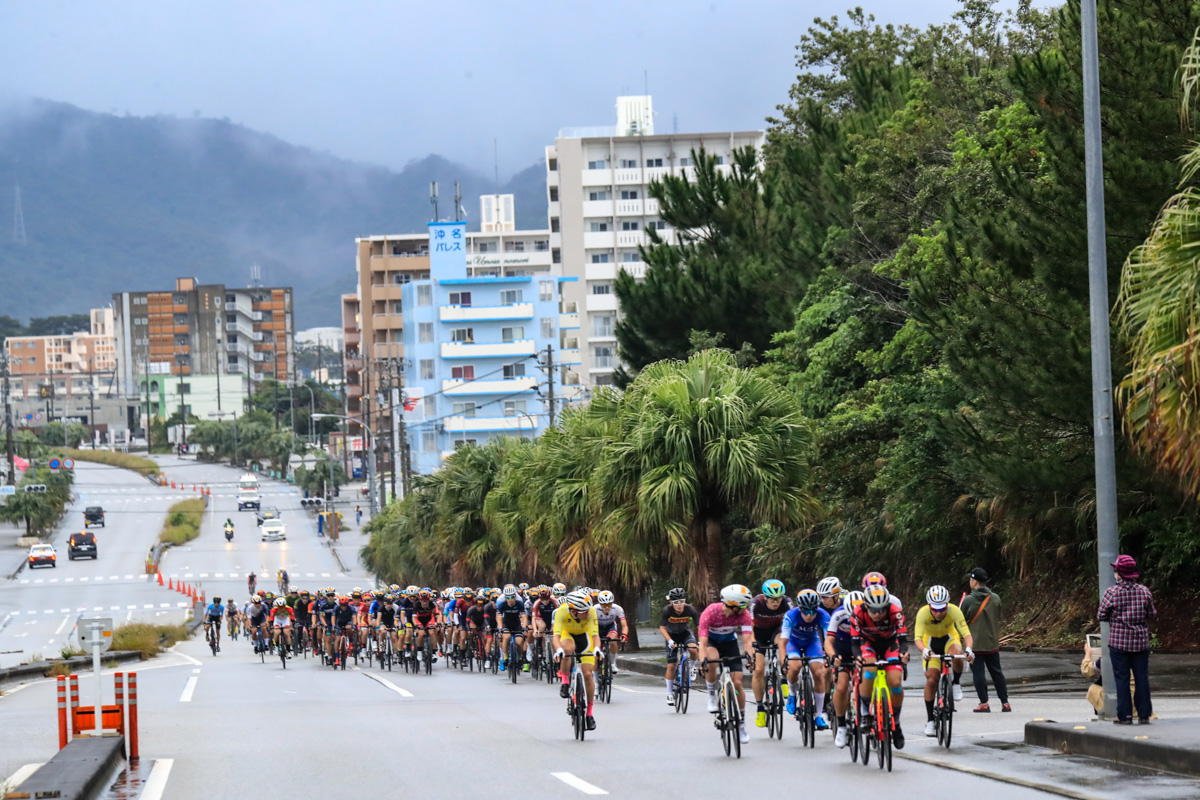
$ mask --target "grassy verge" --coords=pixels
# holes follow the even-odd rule
[[[130,623],[118,627],[113,633],[112,649],[119,651],[141,651],[143,658],[150,658],[179,642],[188,638],[186,625],[158,625],[146,623]]]
[[[169,509],[166,521],[158,539],[165,544],[172,545],[180,545],[197,537],[205,507],[205,500],[198,498],[192,498],[175,503]]]
[[[67,451],[73,460],[99,463],[128,469],[143,475],[157,475],[160,471],[159,465],[150,459],[125,453],[101,450],[80,450],[72,449]]]

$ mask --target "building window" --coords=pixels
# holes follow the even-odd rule
[[[24,347],[23,342],[17,341],[13,342],[12,343],[12,347],[16,349],[19,349]]]
[[[451,342],[468,343],[473,343],[473,328],[460,328],[451,330]]]
[[[471,292],[452,292],[449,296],[449,301],[451,305],[465,307],[471,307],[472,303]]]
[[[612,293],[612,286],[610,282],[603,282],[601,283],[593,283],[591,286],[591,295],[608,295]]]
[[[412,277],[411,273],[401,272],[393,273],[393,285],[403,285],[412,281]]]
[[[505,241],[505,252],[525,252],[525,242],[521,241]]]
[[[419,362],[419,372],[421,380],[432,380],[434,377],[434,361],[431,359],[421,359]]]
[[[467,446],[473,446],[477,444],[477,440],[472,438],[473,439],[461,439],[455,440],[454,445],[454,449],[457,450]]]
[[[724,163],[724,157],[719,155],[715,157],[715,164],[718,165],[723,165]]]
[[[476,414],[476,403],[472,401],[466,401],[468,402],[454,403],[452,407],[452,415],[459,416],[466,418],[474,418]]]
[[[621,261],[627,263],[638,262],[641,260],[639,252],[633,251],[626,251],[621,254]]]
[[[663,167],[663,158],[650,158],[646,160],[646,167],[648,168]]]
[[[474,380],[474,369],[473,365],[464,365],[452,367],[452,379],[459,379],[469,381]]]
[[[609,223],[607,222],[591,222],[589,228],[590,232],[606,232],[610,230]]]
[[[594,377],[596,387],[597,386],[609,386],[613,385],[613,374],[601,374]]]
[[[646,223],[646,228],[652,228],[656,230],[664,230],[667,228],[667,224],[662,220],[652,220]]]
[[[549,198],[550,202],[556,202],[559,200],[558,187],[556,186],[550,186],[549,189]]]
[[[552,254],[552,263],[557,264],[561,263],[561,252],[560,248],[553,248],[551,252]]]
[[[526,373],[524,361],[519,363],[509,364],[504,365],[503,370],[503,377],[506,379],[512,379],[525,376]]]
[[[500,305],[514,305],[522,302],[523,298],[523,294],[522,290],[504,290],[500,292]]]
[[[417,306],[430,306],[432,303],[432,287],[427,285],[422,285],[417,287]]]
[[[422,448],[423,452],[435,452],[437,449],[437,436],[435,431],[422,431]]]
[[[187,303],[187,298],[183,295],[175,295],[173,298],[173,304],[179,305]]]
[[[638,190],[621,190],[621,200],[636,200],[639,198],[639,194]]]
[[[593,329],[592,333],[593,337],[613,337],[613,316],[608,313],[603,315],[598,315],[593,317]]]
[[[506,343],[511,343],[524,338],[524,326],[502,327],[502,341]]]
[[[436,417],[437,413],[436,402],[436,397],[432,396],[427,396],[423,398],[423,407],[424,415],[427,420]]]
[[[620,168],[625,169],[633,169],[637,168],[638,164],[636,159],[620,159],[619,162]]]
[[[598,159],[598,160],[587,161],[587,169],[604,169],[607,167],[607,163],[605,159]]]
[[[557,158],[552,158],[548,160],[547,167],[548,171],[557,171]]]
[[[686,156],[679,158],[678,163],[680,167],[688,167],[692,166],[692,161],[690,157]]]
[[[593,366],[600,368],[610,368],[614,366],[613,361],[614,356],[613,353],[614,348],[610,346],[596,346],[593,352]]]
[[[423,322],[418,324],[418,341],[421,343],[431,343],[433,340],[433,323],[429,322]]]
[[[610,263],[610,253],[598,253],[596,254],[592,254],[591,259],[591,263],[596,264]]]
[[[559,217],[552,217],[550,220],[550,226],[551,232],[560,232],[560,222]]]
[[[636,231],[640,229],[640,223],[637,221],[622,221],[621,226],[622,231]]]
[[[31,364],[36,364],[37,362],[37,358],[36,356],[32,356],[28,358],[28,363]]]
[[[549,244],[548,240],[535,240],[533,244],[534,244],[534,251],[539,252],[545,252],[549,250]]]
[[[508,400],[504,401],[504,416],[513,416],[519,413],[525,413],[527,410],[527,401],[523,399],[517,400]]]
[[[611,199],[611,193],[607,190],[590,190],[588,197],[589,201],[606,201]]]
[[[391,313],[394,315],[402,315],[402,305],[401,301],[392,301],[392,309]]]
[[[482,253],[497,252],[497,244],[494,240],[490,242],[477,242],[477,252]]]
[[[554,301],[554,281],[539,281],[539,301]]]
[[[541,338],[552,338],[555,334],[555,328],[554,321],[552,318],[544,317],[540,319],[541,333]]]
[[[227,361],[228,365],[236,365],[239,363],[237,355],[229,355]]]

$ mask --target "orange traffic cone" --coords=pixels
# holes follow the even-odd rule
[[[157,572],[157,582],[159,586],[160,586],[164,585],[163,578],[162,580],[161,572]]]
[[[168,586],[169,590],[174,591],[175,589],[174,583],[173,578],[170,578],[168,582]],[[161,584],[161,580],[160,578],[160,582]]]

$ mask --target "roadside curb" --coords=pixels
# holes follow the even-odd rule
[[[92,655],[73,657],[65,660],[41,661],[30,664],[0,669],[0,684],[33,678],[42,678],[47,677],[47,673],[56,665],[62,664],[74,668],[85,668],[89,672],[92,664]],[[141,651],[110,651],[102,656],[102,664],[115,662],[120,663],[143,660]]]
[[[48,761],[22,782],[18,791],[7,795],[11,797],[50,797],[74,800],[85,800],[99,796],[104,790],[110,776],[114,774],[118,765],[125,761],[124,751],[125,741],[123,736],[75,737]]]
[[[1088,756],[1114,763],[1142,767],[1200,778],[1200,763],[1196,758],[1195,744],[1197,719],[1159,720],[1148,726],[1115,726],[1111,722],[1063,723],[1047,720],[1026,722],[1023,741],[1028,745],[1042,747],[1058,752]]]
[[[1077,800],[1098,800],[1097,796],[1033,780],[1029,780],[951,762],[946,760],[917,755],[894,750],[893,755],[899,759],[922,763],[939,768],[961,772],[1000,782],[1024,787]]]

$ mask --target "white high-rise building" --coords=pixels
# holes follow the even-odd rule
[[[563,379],[566,396],[583,393],[588,387],[612,384],[613,372],[618,365],[615,326],[620,313],[613,285],[619,268],[641,279],[646,271],[637,247],[647,242],[645,230],[654,226],[668,242],[675,235],[658,216],[658,203],[646,194],[650,182],[665,175],[688,175],[692,169],[691,152],[702,148],[719,159],[721,169],[730,170],[731,151],[747,146],[762,149],[765,131],[655,134],[651,96],[617,97],[617,126],[560,129],[554,144],[545,148],[549,203],[550,245],[553,262],[561,265],[561,276],[577,279],[562,284],[563,312],[578,314],[580,329],[562,331],[562,349],[567,353],[578,351],[578,364],[567,366]]]

